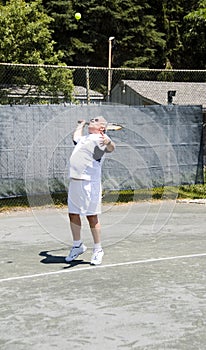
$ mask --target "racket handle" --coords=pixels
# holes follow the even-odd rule
[[[79,119],[78,124],[81,124],[83,122],[80,120]],[[85,125],[89,125],[89,122],[85,122]]]

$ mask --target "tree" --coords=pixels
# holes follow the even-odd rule
[[[49,24],[54,20],[43,12],[41,0],[35,0],[28,3],[24,0],[11,0],[5,5],[0,5],[0,61],[7,63],[45,64],[63,65],[60,60],[63,55],[59,50],[55,52],[54,47],[55,42],[51,38],[52,33],[49,28]],[[38,87],[39,91],[45,90],[52,92],[54,77],[60,81],[64,81],[66,77],[68,82],[66,90],[64,86],[59,85],[59,89],[64,89],[64,96],[66,97],[71,96],[73,87],[72,82],[72,75],[70,70],[58,70],[56,73],[53,69],[38,68],[30,70],[30,75],[28,67],[24,68],[22,67],[20,71],[17,71],[16,67],[13,67],[13,74],[11,74],[9,84],[29,85],[34,84]]]
[[[108,66],[108,40],[110,36],[114,36],[116,40],[116,50],[114,51],[113,66],[124,67],[143,67],[155,66],[157,63],[158,57],[157,53],[159,49],[161,50],[164,45],[164,41],[162,37],[162,33],[157,32],[156,30],[154,17],[149,12],[150,7],[146,1],[142,5],[142,1],[123,0],[116,0],[110,1],[106,0],[102,0],[101,3],[97,0],[90,0],[87,4],[86,16],[83,35],[85,41],[92,44],[92,49],[89,54],[89,60],[91,65]]]
[[[165,34],[166,44],[164,52],[165,68],[168,61],[170,62],[172,68],[177,68],[183,48],[181,32],[182,34],[182,23],[184,14],[184,10],[182,4],[182,0],[177,0],[173,2],[166,0],[162,0],[162,20],[163,30]]]
[[[164,33],[166,35],[164,36],[166,43],[162,55],[162,59],[164,68],[168,67],[168,61],[171,68],[185,68],[186,59],[185,50],[187,50],[187,46],[184,40],[184,34],[186,29],[185,24],[184,18],[188,13],[197,8],[197,4],[196,0],[190,0],[189,2],[184,0],[168,1],[170,0],[161,0],[157,2],[156,0],[149,0],[153,15],[156,18],[157,30]]]
[[[115,36],[117,45],[117,49],[114,53],[113,66],[127,66],[131,67],[146,66],[155,66],[159,60],[159,55],[158,51],[162,49],[164,45],[163,34],[157,31],[155,19],[150,12],[150,8],[147,2],[128,0],[114,0],[110,1],[106,0],[85,0],[80,3],[76,0],[59,2],[55,0],[50,1],[42,0],[48,14],[55,20],[51,23],[51,27],[54,32],[54,38],[57,43],[57,48],[64,52],[64,59],[67,64],[98,66],[108,66],[108,40],[110,36]],[[83,18],[77,22],[74,17],[75,12],[80,12]]]
[[[194,69],[206,69],[206,59],[205,61],[206,53],[206,0],[201,0],[197,5],[196,10],[190,12],[184,17],[185,25],[185,30],[183,38],[185,47],[184,64],[187,68]]]
[[[43,4],[47,13],[54,20],[50,23],[50,27],[53,33],[52,38],[56,41],[55,49],[63,51],[64,62],[68,65],[85,65],[89,64],[89,60],[88,56],[90,52],[93,52],[92,45],[92,40],[88,41],[84,38],[88,35],[85,35],[88,20],[87,11],[83,9],[88,6],[82,2],[80,3],[75,0],[74,1],[68,0],[64,1],[52,0],[43,0]],[[82,20],[78,22],[75,18],[75,12],[82,12]]]
[[[28,3],[23,0],[11,0],[7,5],[0,5],[0,61],[3,62],[22,63],[51,64],[57,64],[62,56],[62,52],[54,52],[54,42],[51,38],[51,33],[48,27],[50,23],[53,19],[43,12],[40,0],[35,0]]]
[[[119,60],[121,65],[127,67],[148,67],[155,68],[159,62],[160,52],[162,54],[165,43],[164,34],[156,29],[156,20],[152,13],[151,8],[148,2],[137,1],[125,0],[122,7],[122,1],[120,0],[118,5],[120,10],[117,14],[118,19],[116,25],[117,31],[117,35],[120,39],[120,44]]]

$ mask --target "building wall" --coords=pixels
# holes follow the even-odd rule
[[[123,104],[133,106],[140,105],[144,105],[145,103],[144,104],[145,101],[143,97],[135,92],[129,87],[120,83],[112,90],[111,95],[111,102],[114,103]]]

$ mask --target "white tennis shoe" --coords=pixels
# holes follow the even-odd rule
[[[66,262],[70,262],[77,258],[80,255],[84,253],[87,249],[87,248],[82,242],[79,247],[77,247],[73,246],[71,249],[69,254],[65,259]]]
[[[101,248],[101,250],[94,250],[93,253],[90,264],[93,265],[100,265],[102,263],[102,259],[104,255],[104,252]]]

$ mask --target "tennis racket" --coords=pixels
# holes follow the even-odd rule
[[[122,129],[124,127],[122,125],[114,123],[108,123],[107,126],[107,130],[110,131],[117,131]]]
[[[115,123],[108,123],[107,126],[107,131],[117,131],[122,129],[123,127],[122,125]],[[89,122],[86,122],[86,125],[89,125]],[[81,121],[78,121],[78,123],[81,123]]]

